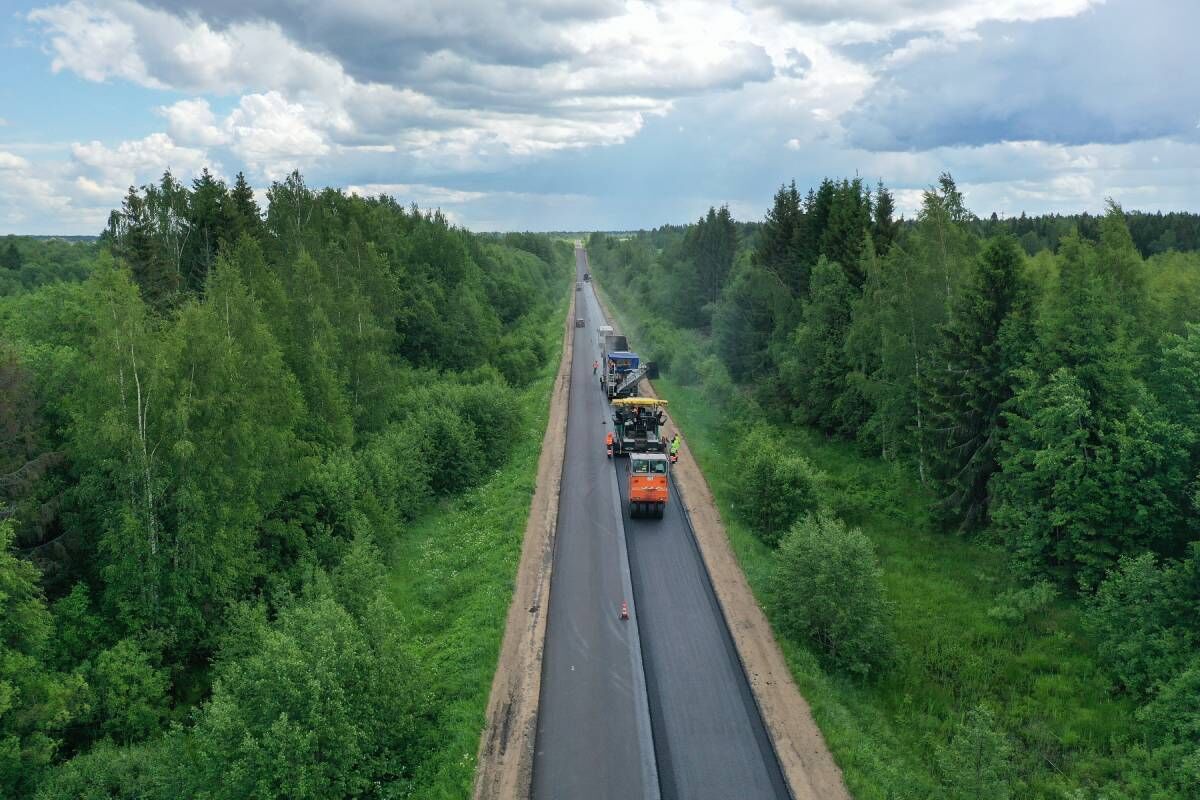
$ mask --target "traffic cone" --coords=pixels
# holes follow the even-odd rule
[[[627,602],[623,600],[621,604],[620,619],[625,620],[629,620],[629,614],[628,609]]]

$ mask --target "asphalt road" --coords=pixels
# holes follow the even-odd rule
[[[638,648],[636,607],[631,592],[616,480],[603,448],[608,408],[591,368],[598,354],[595,331],[601,314],[589,287],[576,295],[576,315],[585,319],[586,327],[575,331],[566,443],[553,562],[533,770],[533,796],[539,800],[588,798],[626,800],[658,797],[644,678]],[[634,619],[620,620],[621,602],[631,605]],[[578,277],[586,270],[586,254],[577,250]]]
[[[607,460],[602,440],[611,423],[609,408],[590,369],[598,354],[595,329],[604,319],[589,284],[577,296],[577,316],[585,318],[586,328],[576,330],[567,437],[552,578],[533,775],[534,798],[721,798],[789,798],[789,793],[675,488],[663,520],[629,518],[626,498],[626,459]],[[623,598],[631,605],[633,620],[620,621],[618,610]],[[588,268],[584,252],[576,251],[579,276]]]

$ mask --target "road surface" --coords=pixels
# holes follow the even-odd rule
[[[576,331],[564,467],[552,577],[533,774],[533,798],[697,798],[789,798],[786,785],[686,518],[672,486],[672,500],[662,520],[630,519],[624,496],[627,459],[608,460],[603,453],[603,437],[611,425],[609,408],[591,371],[598,354],[595,330],[605,320],[589,284],[577,296],[577,314],[587,325]],[[589,269],[585,251],[576,250],[578,276]],[[622,599],[630,603],[633,619],[623,622],[618,614]]]

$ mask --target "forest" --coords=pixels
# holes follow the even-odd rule
[[[522,519],[560,341],[573,264],[569,244],[534,235],[478,236],[452,225],[439,213],[306,185],[298,172],[271,186],[262,209],[240,173],[231,187],[206,171],[188,184],[171,176],[130,191],[96,243],[13,238],[0,242],[0,730],[0,795],[7,798],[366,797],[460,794],[473,773],[457,731],[477,740],[506,607],[489,602],[513,580]],[[466,638],[454,626],[482,614],[488,625]],[[478,511],[480,491],[489,499],[488,513],[515,513],[499,523]],[[447,677],[447,658],[461,671]]]
[[[626,328],[663,370],[662,391],[710,479],[743,567],[781,640],[795,675],[857,798],[970,797],[1187,798],[1200,795],[1200,528],[1200,254],[1187,248],[1188,215],[1127,214],[1111,199],[1103,216],[982,219],[970,212],[952,178],[945,173],[927,190],[915,219],[897,220],[891,192],[856,179],[825,181],[807,193],[782,185],[760,225],[745,226],[716,206],[694,224],[618,236],[593,234],[588,244],[595,273]]]

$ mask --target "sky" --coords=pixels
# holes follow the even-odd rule
[[[155,181],[166,169],[187,180],[206,167],[229,182],[241,170],[258,192],[298,168],[310,186],[331,185],[442,210],[452,221],[475,230],[625,230],[692,221],[713,205],[727,204],[738,219],[761,220],[778,186],[794,179],[802,190],[828,176],[883,180],[908,215],[943,170],[952,173],[972,210],[982,215],[1100,210],[1109,196],[1128,209],[1200,210],[1200,67],[1191,45],[1200,26],[1200,4],[1191,0],[688,0],[461,0],[72,0],[52,3],[0,0],[0,233],[97,234],[130,185]]]

